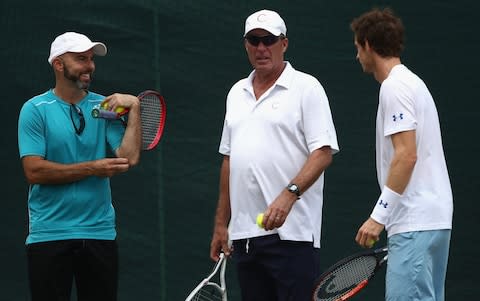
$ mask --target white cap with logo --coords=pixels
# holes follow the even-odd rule
[[[277,12],[269,10],[264,9],[256,12],[251,15],[246,19],[245,24],[245,30],[244,37],[249,32],[254,29],[263,29],[267,31],[276,36],[282,35],[286,36],[287,29],[284,21]]]
[[[52,42],[51,46],[50,55],[48,59],[49,64],[51,65],[53,60],[57,57],[65,53],[69,52],[73,52],[78,53],[87,51],[93,48],[94,54],[97,55],[102,56],[106,55],[107,51],[106,44],[99,42],[93,42],[85,35],[74,32],[67,32],[61,35],[60,35]]]

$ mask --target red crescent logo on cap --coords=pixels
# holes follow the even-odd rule
[[[259,16],[258,14],[257,21],[262,22],[266,21],[266,14],[260,14]]]

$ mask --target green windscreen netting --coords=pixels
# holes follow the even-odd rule
[[[455,218],[447,286],[447,299],[473,299],[473,286],[479,278],[471,267],[478,264],[479,240],[473,232],[479,225],[475,217],[480,212],[478,203],[478,122],[479,104],[473,89],[477,83],[479,40],[477,32],[479,3],[474,2],[422,1],[414,3],[402,1],[363,1],[356,3],[337,1],[137,1],[131,0],[41,1],[33,2],[1,0],[0,17],[2,75],[0,79],[3,95],[0,105],[3,125],[0,155],[3,168],[0,245],[0,301],[29,300],[24,241],[28,228],[26,203],[28,186],[24,178],[17,147],[17,121],[22,102],[54,86],[54,77],[47,60],[50,44],[57,35],[67,31],[81,32],[108,45],[108,55],[96,58],[96,71],[91,90],[104,94],[119,92],[136,94],[147,89],[155,89],[163,94],[167,103],[167,125],[158,149],[143,154],[141,164],[128,172],[112,179],[114,202],[116,208],[120,254],[119,300],[184,300],[190,291],[210,270],[209,247],[218,190],[218,178],[221,159],[218,148],[225,108],[225,96],[232,85],[251,71],[242,43],[244,20],[253,11],[264,8],[277,10],[287,22],[289,42],[286,58],[295,68],[316,76],[324,86],[329,98],[341,150],[326,173],[321,268],[325,268],[340,258],[359,250],[353,240],[358,227],[368,215],[379,191],[375,171],[374,125],[379,86],[372,77],[364,74],[355,59],[355,50],[349,24],[352,18],[373,7],[389,5],[403,18],[407,32],[407,43],[403,61],[424,79],[436,100],[442,126],[445,150],[455,196]],[[384,291],[381,273],[357,299],[382,300]],[[240,300],[234,265],[231,261],[226,269],[230,300]]]

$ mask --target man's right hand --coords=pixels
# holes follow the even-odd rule
[[[216,226],[213,235],[210,248],[210,256],[212,260],[217,261],[218,261],[220,252],[224,251],[224,253],[227,257],[230,256],[231,250],[228,243],[228,228],[223,226]]]

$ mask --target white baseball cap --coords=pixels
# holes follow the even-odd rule
[[[54,39],[51,45],[50,55],[48,59],[49,64],[51,65],[53,60],[57,57],[65,53],[70,52],[74,52],[76,53],[88,51],[89,49],[93,49],[95,55],[103,56],[107,54],[107,49],[105,44],[100,42],[93,42],[85,35],[74,32],[66,32]]]
[[[267,31],[276,36],[282,34],[286,36],[287,29],[284,21],[277,12],[269,10],[264,9],[256,12],[251,15],[246,19],[245,24],[245,30],[244,37],[249,32],[254,29],[263,29]]]

